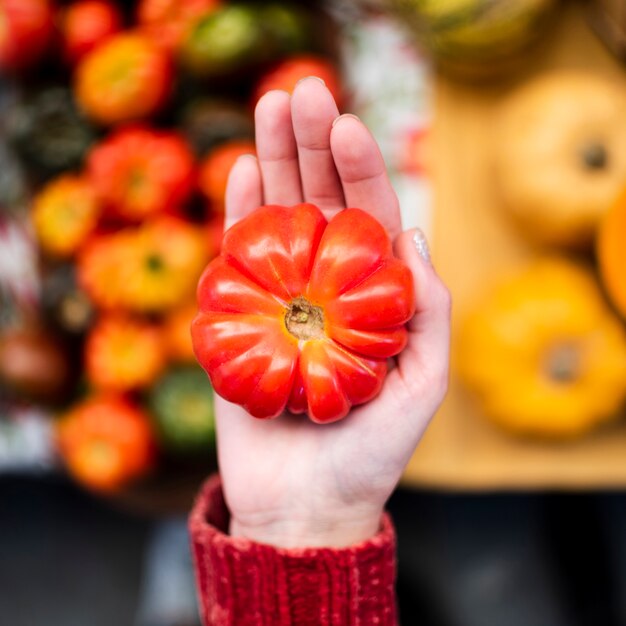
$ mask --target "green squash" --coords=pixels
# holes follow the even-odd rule
[[[391,6],[413,30],[419,41],[433,56],[435,60],[443,69],[464,77],[486,77],[505,71],[539,35],[544,22],[556,4],[556,0],[388,0]]]
[[[194,74],[205,77],[224,77],[238,73],[255,65],[259,59],[265,57],[265,35],[255,7],[246,5],[225,5],[224,7],[207,15],[199,20],[190,31],[181,49],[181,60],[184,66]]]
[[[200,19],[190,31],[182,47],[181,58],[183,65],[194,74],[209,78],[232,79],[286,55],[309,49],[312,45],[310,33],[313,29],[309,13],[299,7],[275,3],[227,4]]]
[[[215,445],[215,433],[213,391],[210,382],[202,369],[197,366],[183,366],[168,371],[151,389],[148,396],[148,404],[155,421],[156,430],[163,448],[175,456],[188,456],[211,452]]]

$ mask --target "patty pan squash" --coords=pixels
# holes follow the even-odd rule
[[[466,385],[476,392],[486,416],[514,433],[552,438],[566,438],[579,435],[617,415],[626,398],[626,332],[607,306],[591,272],[568,260],[549,258],[537,261],[494,288],[465,319],[458,338],[456,356],[458,371]]]

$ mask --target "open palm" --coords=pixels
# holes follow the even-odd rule
[[[256,139],[258,159],[242,156],[231,171],[226,197],[226,226],[231,225],[262,204],[293,205],[308,201],[320,207],[328,218],[345,207],[360,207],[378,218],[395,241],[395,253],[407,263],[413,274],[418,310],[409,325],[409,343],[386,380],[381,394],[370,402],[351,411],[343,421],[319,426],[303,416],[283,415],[274,420],[254,420],[241,407],[216,399],[219,463],[225,496],[231,515],[231,533],[279,546],[348,545],[375,534],[384,505],[443,396],[447,387],[450,299],[447,291],[428,262],[419,256],[412,232],[401,233],[399,202],[390,184],[379,149],[366,127],[355,116],[340,116],[331,94],[319,79],[311,78],[300,81],[292,96],[279,90],[267,93],[256,108]]]

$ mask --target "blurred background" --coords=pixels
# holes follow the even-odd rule
[[[451,389],[389,504],[399,532],[398,594],[402,624],[426,626],[626,626],[626,66],[626,3],[622,0],[405,0],[232,2],[227,0],[0,0],[0,616],[12,625],[194,626],[199,623],[184,519],[201,480],[216,469],[212,392],[192,353],[188,328],[195,311],[194,286],[205,264],[219,252],[225,184],[230,167],[239,155],[254,152],[252,111],[259,96],[271,88],[291,90],[300,77],[322,77],[344,110],[357,113],[378,138],[401,202],[404,226],[420,226],[429,234],[435,264],[454,296]]]

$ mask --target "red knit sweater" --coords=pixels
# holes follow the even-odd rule
[[[389,516],[383,516],[380,532],[371,539],[351,547],[339,549],[321,548],[281,549],[225,534],[229,524],[229,517],[218,476],[209,479],[202,488],[190,516],[189,523],[202,619],[205,626],[393,626],[397,625],[394,588],[395,576],[395,535]]]

